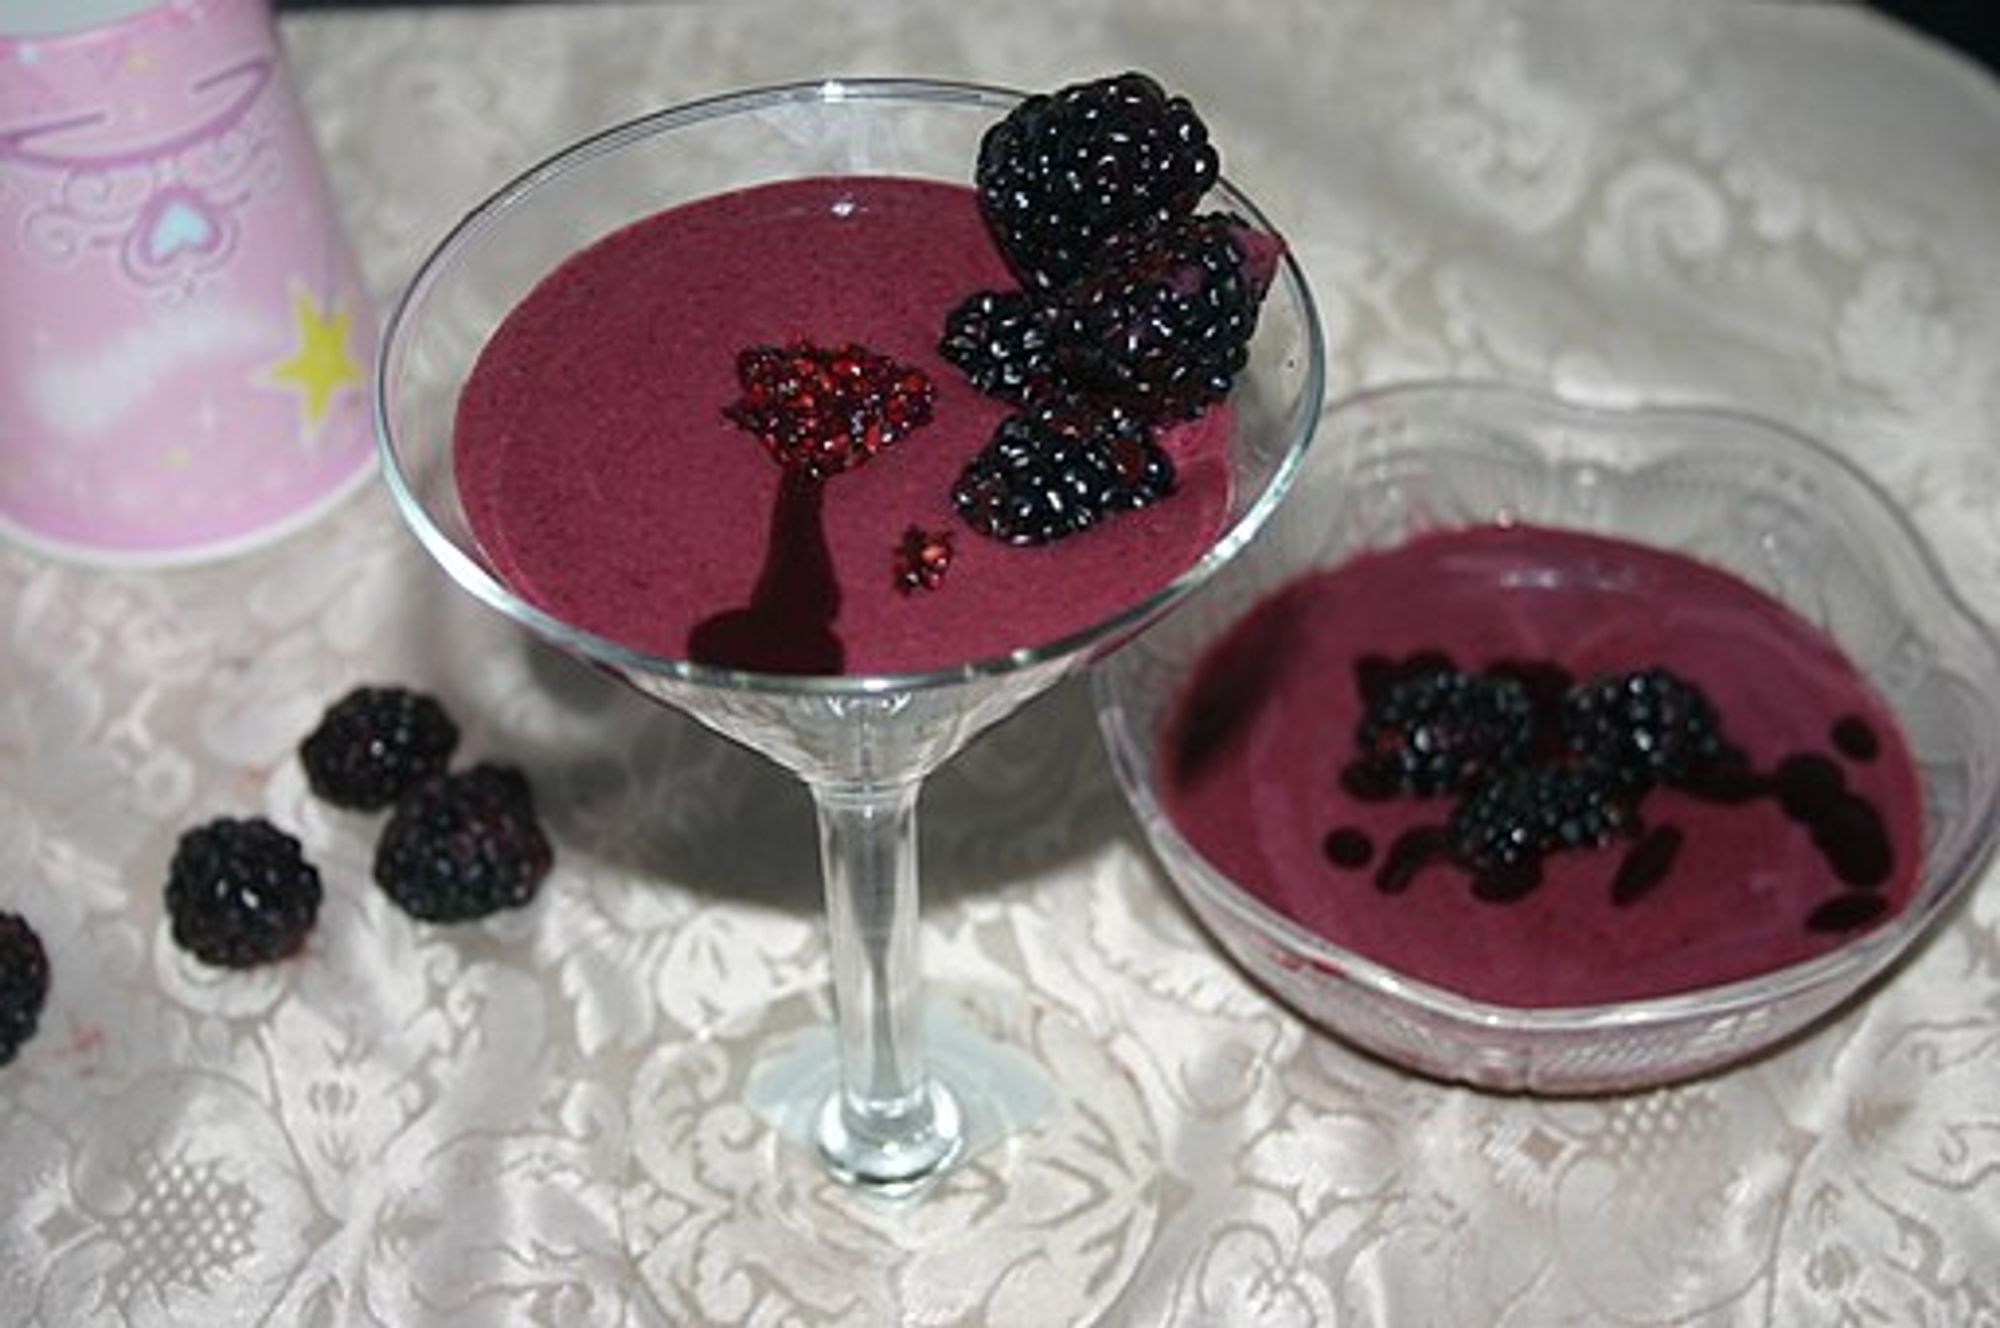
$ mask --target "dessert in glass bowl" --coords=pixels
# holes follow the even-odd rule
[[[634,1120],[635,1152],[655,1180],[683,1164],[704,1166],[699,1198],[759,1227],[771,1250],[847,1251],[842,1291],[893,1315],[917,1278],[937,1294],[980,1295],[996,1249],[1020,1243],[1097,1304],[1130,1272],[1086,1222],[1051,1225],[1062,1196],[1034,1177],[1102,1166],[1103,1129],[1117,1128],[1143,1163],[1149,1128],[1124,1073],[1096,1040],[1017,993],[982,993],[972,1021],[927,1019],[918,964],[916,810],[922,779],[980,731],[1138,630],[1226,563],[1270,513],[1314,432],[1323,374],[1318,326],[1303,279],[1255,207],[1225,181],[1188,105],[1131,74],[1040,96],[922,81],[832,81],[750,91],[666,111],[585,141],[531,171],[476,210],[428,259],[391,319],[377,385],[387,476],[414,533],[462,587],[549,640],[770,758],[805,781],[817,807],[829,931],[832,1020],[810,1001],[750,1012],[683,1050],[707,1106],[664,1088],[651,1118]],[[1160,186],[1051,201],[1012,167],[1030,149],[1103,159],[1106,132],[1119,136],[1113,169]],[[1142,1249],[1156,1199],[1143,1164],[1120,1177],[1103,1212],[1119,1248]],[[627,1236],[649,1270],[696,1257],[682,1222],[635,1202]],[[694,1144],[712,1107],[748,1169],[720,1183]],[[875,1201],[914,1194],[920,1215]]]
[[[1182,894],[1254,974],[1326,1026],[1405,1065],[1497,1088],[1563,1092],[1634,1089],[1748,1056],[1826,1013],[1906,951],[1975,880],[1991,855],[2000,778],[2000,655],[1893,503],[1832,451],[1765,422],[1713,410],[1599,410],[1495,385],[1429,384],[1365,393],[1328,411],[1321,450],[1280,514],[1232,569],[1098,674],[1099,713],[1122,779]]]

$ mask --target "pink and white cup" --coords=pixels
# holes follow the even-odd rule
[[[335,215],[321,164],[286,69],[267,0],[0,0],[0,532],[43,551],[101,562],[165,565],[251,548],[307,522],[369,476],[374,458],[367,386],[377,323]]]

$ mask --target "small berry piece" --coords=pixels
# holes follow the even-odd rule
[[[206,964],[241,969],[284,958],[298,949],[313,926],[322,895],[320,873],[303,856],[298,840],[260,817],[237,819],[222,817],[190,830],[180,837],[170,867],[165,899],[175,943]]]
[[[1042,403],[1002,421],[991,440],[961,474],[952,491],[958,512],[976,531],[1011,544],[1045,544],[1084,531],[1108,516],[1142,507],[1174,491],[1175,473],[1171,459],[1157,446],[1148,427],[1115,407],[1077,399]]]
[[[1146,230],[1122,233],[1108,241],[1091,273],[1069,293],[1062,348],[1055,358],[1064,382],[1074,391],[1107,394],[1150,423],[1163,424],[1191,417],[1224,398],[1247,361],[1263,292],[1250,273],[1245,223],[1224,213],[1177,218]]]
[[[460,732],[440,704],[430,696],[401,687],[357,687],[328,709],[299,751],[313,793],[338,806],[360,811],[384,808],[420,780],[446,770]]]
[[[10,912],[0,912],[0,1067],[12,1062],[19,1049],[34,1035],[50,986],[50,968],[42,941],[23,917]]]
[[[938,348],[942,357],[963,371],[970,384],[981,393],[1004,400],[1020,402],[1050,388],[1057,380],[1055,356],[1062,329],[1062,309],[1051,298],[1031,291],[981,291],[961,302],[947,317],[946,329]]]
[[[1516,767],[1498,772],[1470,792],[1454,811],[1448,824],[1454,851],[1462,862],[1477,873],[1495,873],[1516,870],[1552,852],[1603,846],[1631,823],[1631,810],[1618,784],[1603,772],[1585,765],[1548,764]]]
[[[1219,159],[1202,121],[1185,97],[1171,97],[1151,78],[1136,71],[1027,98],[983,135],[975,175],[980,203],[991,233],[1025,286],[1052,290],[1071,283],[1093,264],[1103,243],[1112,235],[1192,212],[1219,175]]]
[[[953,558],[952,534],[947,530],[929,530],[913,525],[907,528],[896,550],[894,567],[896,587],[907,595],[922,590],[935,590],[940,586]]]
[[[1533,711],[1526,688],[1510,678],[1469,674],[1452,669],[1439,669],[1401,678],[1375,697],[1357,727],[1356,740],[1368,787],[1387,787],[1401,793],[1422,797],[1465,791],[1495,771],[1526,760],[1533,745]]]
[[[483,763],[457,773],[435,777],[418,785],[399,801],[378,842],[374,868],[375,880],[397,905],[418,919],[435,922],[466,921],[530,902],[553,865],[553,850],[536,819],[530,787],[523,773],[510,767]]]
[[[1725,754],[1725,747],[1716,710],[1699,688],[1662,667],[1599,678],[1570,688],[1562,703],[1562,730],[1568,751],[1609,771],[1633,791],[1677,782],[1693,776]]]
[[[900,363],[855,344],[826,349],[801,339],[784,346],[755,346],[739,352],[736,369],[743,396],[724,410],[725,417],[763,440],[775,460],[787,468],[821,479],[859,465],[931,419],[935,388],[921,369]]]

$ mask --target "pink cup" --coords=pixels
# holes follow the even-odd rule
[[[171,0],[142,6],[124,0],[125,16],[69,32],[19,19],[0,33],[0,531],[41,550],[103,562],[169,564],[235,552],[292,530],[325,509],[370,474],[374,455],[366,389],[377,324],[333,210],[320,162],[284,65],[267,0]]]

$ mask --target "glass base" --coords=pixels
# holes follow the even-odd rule
[[[928,1119],[915,1137],[885,1143],[851,1127],[840,1093],[825,1093],[813,1135],[822,1159],[837,1179],[891,1199],[917,1194],[955,1164],[966,1148],[963,1117],[956,1094],[942,1082],[932,1082],[923,1097]],[[756,1087],[752,1084],[753,1104],[757,1101]],[[782,1130],[778,1117],[770,1122]]]
[[[1083,1026],[1019,994],[983,990],[948,991],[925,1011],[931,1063],[947,1101],[959,1106],[959,1146],[951,1160],[906,1184],[860,1186],[843,1180],[824,1158],[823,1114],[836,1078],[830,1008],[820,995],[793,995],[692,1044],[663,1049],[640,1072],[634,1100],[632,1173],[620,1190],[625,1239],[646,1283],[671,1321],[764,1322],[801,1318],[851,1324],[1089,1323],[1111,1305],[1151,1243],[1159,1208],[1159,1149],[1151,1122],[1132,1078]]]

